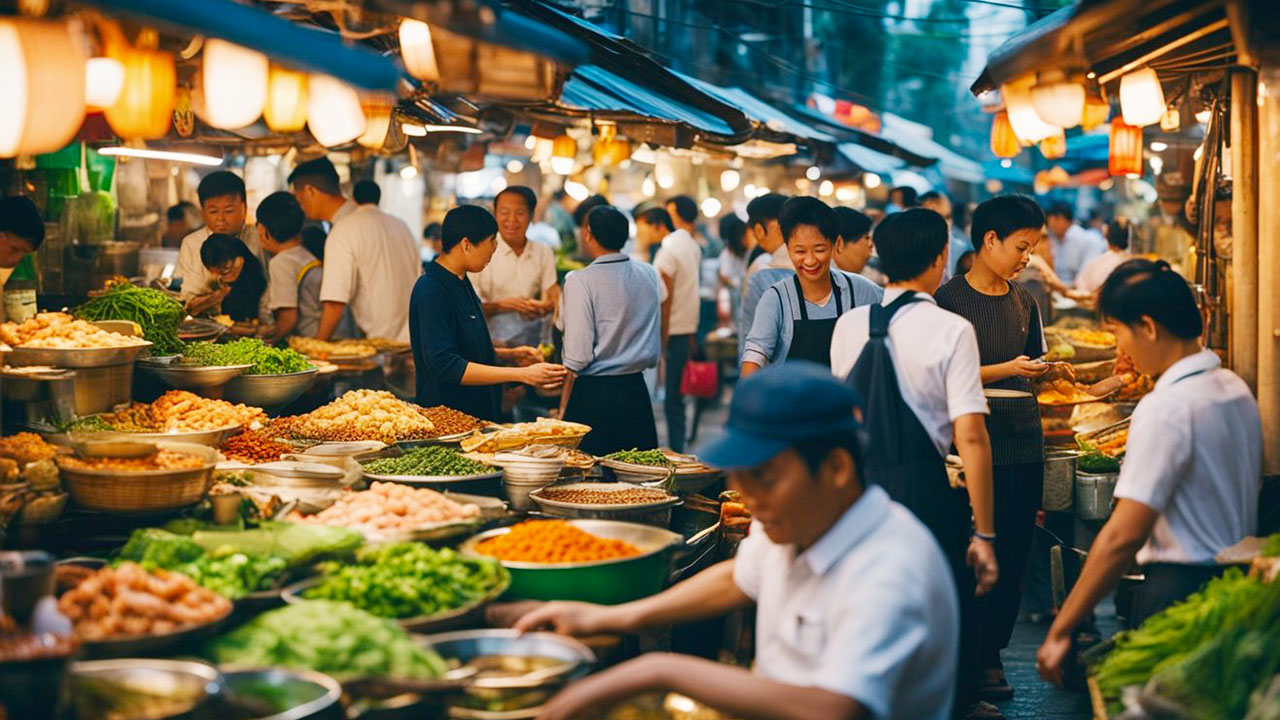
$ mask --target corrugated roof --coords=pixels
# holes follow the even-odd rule
[[[947,178],[961,182],[972,183],[980,183],[986,178],[981,164],[952,150],[946,146],[918,132],[913,131],[912,127],[923,127],[918,124],[890,113],[883,113],[882,118],[883,123],[882,135],[893,142],[917,154],[937,159],[940,172]]]
[[[773,132],[789,134],[799,139],[805,139],[836,144],[837,138],[800,121],[794,117],[779,110],[769,103],[738,87],[723,87],[680,73],[676,73],[695,86],[744,112],[750,119],[764,126]]]
[[[908,166],[903,160],[856,143],[841,143],[836,147],[843,156],[863,171],[884,175]]]
[[[623,112],[667,122],[684,123],[703,132],[727,136],[736,134],[734,129],[720,117],[691,106],[603,68],[593,65],[584,65],[576,68],[564,84],[560,100],[561,105],[581,110]]]

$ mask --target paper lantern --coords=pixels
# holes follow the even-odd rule
[[[995,156],[1001,158],[1014,158],[1020,153],[1020,143],[1011,126],[1007,112],[1002,111],[996,114],[993,120],[990,141],[992,151]]]
[[[1090,131],[1100,126],[1108,120],[1110,113],[1110,104],[1099,88],[1097,93],[1091,93],[1086,96],[1081,123],[1082,130]]]
[[[1120,101],[1122,114],[1126,124],[1141,127],[1158,122],[1167,109],[1162,87],[1155,71],[1149,66],[1122,76],[1120,83]]]
[[[0,157],[52,152],[66,145],[74,136],[84,119],[85,105],[86,59],[81,38],[74,37],[65,23],[21,18],[0,18]]]
[[[562,175],[568,175],[573,171],[577,150],[577,144],[575,140],[567,135],[561,135],[552,140],[552,149],[551,164],[553,172]]]
[[[362,146],[374,150],[381,149],[385,143],[390,129],[394,105],[391,99],[379,96],[371,96],[363,99],[361,105],[366,121],[366,128],[364,132],[356,141]]]
[[[1031,100],[1037,116],[1046,123],[1063,128],[1070,128],[1080,124],[1083,115],[1085,100],[1085,87],[1080,83],[1069,80],[1061,71],[1042,76],[1041,82],[1031,89]]]
[[[266,55],[217,38],[209,38],[203,44],[202,84],[205,106],[205,121],[214,128],[232,130],[245,127],[255,122],[262,113],[267,98],[269,65]]]
[[[399,26],[399,37],[402,59],[407,71],[415,78],[429,82],[438,82],[440,78],[430,27],[426,23],[406,17]]]
[[[143,30],[136,46],[129,45],[117,27],[108,32],[106,54],[120,62],[124,70],[124,83],[117,101],[104,111],[105,116],[113,131],[123,139],[157,139],[167,135],[170,126],[174,105],[176,78],[174,59],[170,53],[157,50],[158,38],[154,30]]]
[[[1170,108],[1161,116],[1160,125],[1161,130],[1168,132],[1175,132],[1180,129],[1180,111],[1176,108]]]
[[[1122,118],[1116,118],[1111,121],[1109,147],[1108,170],[1110,175],[1117,176],[1143,173],[1143,133],[1140,127],[1127,124]]]
[[[263,112],[264,118],[268,127],[275,132],[288,133],[300,131],[305,126],[307,119],[308,78],[306,73],[291,70],[272,64],[269,69],[268,90]]]
[[[1031,99],[1031,84],[1035,79],[1028,77],[1002,86],[1001,90],[1010,123],[1015,134],[1024,145],[1031,145],[1055,134],[1060,128],[1042,121],[1036,112]]]
[[[124,70],[122,64],[115,59],[104,57],[95,57],[88,60],[85,67],[85,98],[87,107],[100,109],[111,106],[118,98],[124,84]]]
[[[722,191],[727,192],[733,192],[739,185],[741,180],[741,176],[738,170],[730,168],[723,171],[720,175],[720,183]]]
[[[364,133],[367,123],[357,93],[349,86],[330,76],[314,73],[310,77],[308,91],[308,126],[312,134],[321,145],[332,147],[354,141]]]
[[[1040,151],[1045,158],[1050,159],[1060,158],[1065,156],[1067,148],[1065,133],[1061,132],[1040,142],[1039,147]]]

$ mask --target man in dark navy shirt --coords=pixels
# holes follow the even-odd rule
[[[466,273],[482,272],[496,250],[497,223],[487,209],[475,206],[461,206],[450,211],[444,219],[439,254],[415,284],[410,301],[410,334],[416,368],[417,402],[422,406],[445,405],[493,422],[501,419],[501,384],[514,381],[552,390],[562,385],[567,372],[563,366],[543,362],[542,353],[534,347],[494,348],[481,305]]]

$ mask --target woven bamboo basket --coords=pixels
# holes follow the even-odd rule
[[[155,443],[159,448],[196,455],[205,459],[205,464],[196,469],[138,471],[110,470],[89,470],[69,468],[59,463],[62,480],[75,504],[85,509],[118,514],[140,514],[155,513],[187,507],[200,501],[212,485],[214,468],[218,458],[217,452],[207,447],[185,443]]]

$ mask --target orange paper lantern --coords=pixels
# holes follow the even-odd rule
[[[1020,143],[1014,132],[1007,113],[1002,111],[995,115],[993,121],[990,142],[992,151],[995,156],[1001,158],[1014,158],[1020,153]]]
[[[1143,173],[1143,128],[1126,124],[1122,117],[1117,117],[1111,121],[1109,149],[1108,170],[1110,175],[1117,176]]]
[[[174,59],[172,54],[155,49],[159,38],[154,30],[142,30],[137,47],[129,44],[117,26],[108,23],[104,28],[114,28],[105,31],[106,55],[119,61],[124,69],[124,83],[116,103],[105,110],[105,116],[113,131],[123,139],[159,139],[168,133],[174,107],[176,80]]]
[[[1067,149],[1067,145],[1064,132],[1060,132],[1044,140],[1039,145],[1040,152],[1047,159],[1055,159],[1065,156]]]
[[[269,71],[268,92],[263,114],[268,127],[275,132],[286,133],[298,132],[305,126],[307,118],[308,77],[306,73],[296,71],[272,64]]]

